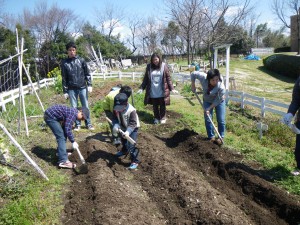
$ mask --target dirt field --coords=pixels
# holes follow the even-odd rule
[[[152,125],[149,132],[139,132],[137,144],[140,151],[140,160],[142,161],[137,170],[131,171],[125,168],[130,164],[129,158],[117,158],[113,155],[118,151],[111,143],[109,133],[93,133],[80,142],[80,148],[90,170],[87,174],[77,174],[73,171],[65,170],[73,179],[65,198],[65,206],[62,218],[62,224],[185,224],[296,224],[300,224],[300,198],[289,194],[273,185],[272,179],[262,167],[255,163],[246,164],[242,156],[225,148],[211,143],[188,128],[172,133],[167,132],[176,122],[176,118],[181,116],[168,110],[169,118],[166,125]],[[75,153],[71,156],[71,160],[80,162]],[[95,97],[101,93],[94,93]]]

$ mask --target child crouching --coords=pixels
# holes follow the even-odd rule
[[[119,144],[122,144],[122,149],[114,155],[117,157],[120,157],[129,153],[130,153],[131,164],[127,169],[137,169],[139,162],[138,157],[139,151],[134,144],[130,143],[131,142],[127,140],[128,136],[136,142],[138,134],[138,129],[140,125],[139,119],[136,110],[132,105],[128,103],[128,99],[127,95],[123,93],[120,93],[115,96],[114,101],[114,106],[112,124],[113,122],[113,136],[118,140]],[[121,129],[124,133],[122,136],[118,130]]]

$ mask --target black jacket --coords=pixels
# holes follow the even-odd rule
[[[88,67],[84,59],[81,58],[77,56],[73,58],[68,58],[63,60],[61,66],[62,80],[63,92],[66,93],[70,90],[81,89],[85,88],[88,86],[92,86],[91,79],[91,75],[90,75]]]

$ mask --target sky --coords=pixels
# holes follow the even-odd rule
[[[69,9],[73,10],[74,14],[79,15],[83,18],[90,21],[91,25],[97,25],[92,22],[96,20],[96,9],[101,12],[101,8],[106,4],[108,0],[71,0],[73,1],[65,0],[48,0],[47,2],[49,7],[55,2],[60,8]],[[163,7],[158,4],[163,1],[161,0],[109,0],[115,5],[117,5],[122,8],[127,12],[127,15],[130,14],[134,15],[136,13],[146,18],[154,15],[163,20],[167,17],[163,15]],[[251,5],[255,4],[255,13],[259,15],[258,22],[257,24],[264,23],[268,22],[268,27],[272,29],[279,29],[280,25],[279,21],[271,11],[271,4],[272,0],[250,0],[252,1]],[[10,14],[16,15],[21,14],[24,8],[31,10],[33,10],[36,4],[40,0],[4,0],[4,6],[2,6],[4,11]],[[119,32],[122,33],[122,28],[119,28]]]

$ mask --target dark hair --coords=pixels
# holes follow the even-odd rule
[[[160,55],[157,53],[153,53],[151,56],[150,64],[152,69],[160,69],[162,64],[162,60]],[[157,67],[154,63],[153,65],[153,60],[155,57],[159,58],[159,63]]]
[[[211,69],[207,72],[207,76],[206,79],[208,80],[210,80],[213,79],[216,75],[219,79],[219,81],[223,81],[222,80],[220,73],[218,69]]]
[[[82,112],[84,119],[86,119],[90,117],[90,112],[88,108],[84,107],[78,107],[77,109]]]
[[[67,50],[72,47],[73,48],[77,49],[76,48],[76,44],[75,43],[71,41],[72,42],[67,43],[66,46],[66,50]]]
[[[122,86],[119,92],[120,93],[125,93],[129,99],[130,95],[131,97],[132,92],[132,88],[128,86],[124,85],[126,86]]]

